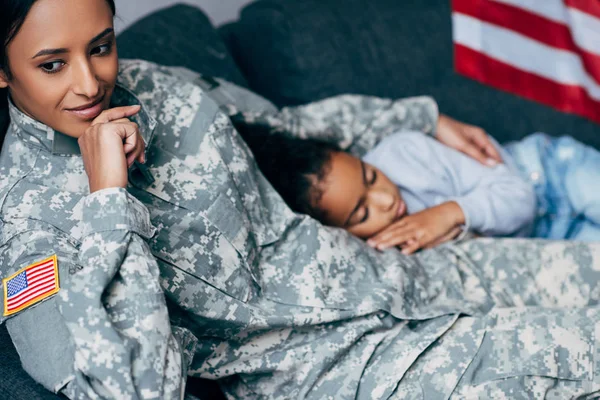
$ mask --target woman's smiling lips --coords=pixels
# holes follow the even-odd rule
[[[103,110],[103,101],[102,101],[104,97],[100,97],[99,99],[91,103],[75,108],[66,110],[79,118],[85,120],[91,120],[97,117]]]

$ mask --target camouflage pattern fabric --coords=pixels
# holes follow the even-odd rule
[[[259,172],[247,147],[232,127],[226,113],[241,112],[248,118],[283,127],[300,136],[323,134],[359,156],[389,133],[410,128],[433,134],[438,116],[434,100],[424,97],[394,101],[361,96],[343,96],[279,112],[235,95],[224,103],[226,86],[206,87],[206,80],[146,62],[123,61],[112,105],[143,104],[137,120],[147,144],[147,165],[154,182],[131,170],[129,188],[104,190],[90,195],[82,161],[73,140],[36,122],[11,106],[11,124],[0,159],[2,169],[0,266],[3,279],[35,261],[58,254],[61,292],[5,320],[28,373],[48,388],[72,398],[181,399],[186,375],[218,379],[230,399],[360,399],[565,398],[590,395],[599,390],[597,337],[600,264],[600,245],[526,240],[474,240],[450,244],[407,257],[394,249],[380,253],[342,230],[325,227],[309,217],[293,213]]]

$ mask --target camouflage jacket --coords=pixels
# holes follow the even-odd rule
[[[226,112],[247,111],[246,116],[285,126],[299,136],[326,135],[359,156],[391,132],[408,129],[432,133],[438,117],[434,100],[424,97],[394,101],[361,96],[342,96],[305,106],[276,111],[269,103],[227,83],[144,62],[123,62],[112,105],[142,104],[142,111],[135,117],[147,144],[147,171],[131,171],[128,189],[109,189],[90,194],[76,141],[46,127],[11,107],[11,123],[0,158],[3,178],[0,188],[1,207],[0,264],[2,278],[10,280],[37,263],[56,254],[60,287],[58,293],[3,317],[27,371],[46,387],[74,398],[181,398],[187,374],[221,380],[224,391],[234,398],[386,399],[393,398],[444,399],[473,389],[473,382],[495,382],[499,376],[549,376],[579,383],[572,393],[591,388],[592,373],[578,362],[593,352],[592,339],[597,320],[595,310],[578,309],[571,317],[527,311],[512,312],[507,316],[487,312],[495,305],[568,305],[573,296],[544,296],[548,290],[532,289],[529,283],[544,272],[540,265],[525,283],[512,275],[500,277],[494,265],[505,256],[515,270],[542,258],[547,245],[536,242],[477,242],[446,246],[407,258],[395,250],[379,253],[342,230],[325,227],[307,216],[293,213],[259,172],[249,150],[231,125]],[[589,280],[598,245],[578,245],[576,258],[571,256],[575,245],[560,244],[557,264],[572,266],[573,276],[584,277],[578,268],[587,266]],[[550,319],[579,338],[580,342],[556,344],[557,332],[546,332]],[[577,287],[575,305],[593,305],[594,295]],[[523,348],[529,341],[543,347],[542,355],[533,359]],[[549,365],[546,360],[560,346],[564,351]],[[487,393],[508,388],[477,387]],[[469,368],[475,359],[484,372]],[[512,334],[499,337],[495,329]],[[8,293],[2,299],[6,312]],[[532,325],[540,329],[529,335]]]

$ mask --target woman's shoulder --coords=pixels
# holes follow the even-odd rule
[[[137,59],[119,59],[119,78],[124,78],[129,77],[135,79],[151,78],[155,76],[172,76],[182,78],[177,72],[179,68],[162,65],[145,60]]]
[[[196,109],[201,99],[204,95],[203,90],[190,75],[181,74],[177,68],[164,66],[141,60],[120,60],[118,81],[119,93],[125,99],[129,98],[132,93],[142,104],[150,114],[154,118],[172,120],[174,116],[191,109]]]
[[[194,81],[195,74],[182,74],[179,68],[165,66],[143,60],[134,60],[126,59],[119,62],[119,68],[118,83],[135,94],[140,97],[147,97],[156,96],[161,94],[177,94],[178,91],[189,90],[189,86],[197,86]]]

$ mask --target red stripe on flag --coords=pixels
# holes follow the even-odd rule
[[[8,298],[8,301],[12,301],[10,300],[17,298],[22,295],[22,293],[26,292],[31,289],[31,287],[35,285],[38,281],[43,280],[49,277],[54,277],[54,271],[49,271],[43,275],[39,275],[30,281],[28,277],[28,279],[27,285],[29,285],[19,293],[12,296]]]
[[[480,82],[510,92],[516,93],[521,96],[556,108],[563,111],[579,115],[600,123],[600,102],[593,100],[581,86],[562,84],[516,68],[461,45],[454,44],[456,71]]]
[[[44,275],[48,273],[52,273],[54,272],[54,268],[51,266],[49,267],[44,268],[46,269],[37,270],[35,273],[31,274],[28,271],[27,276],[27,281],[28,283],[35,279],[37,277],[41,275]]]
[[[482,21],[508,29],[555,48],[569,51],[577,54],[581,59],[586,70],[596,82],[600,83],[600,56],[580,48],[573,40],[569,27],[528,11],[512,6],[488,0],[452,0],[453,12],[458,12],[478,19]]]
[[[47,278],[51,276],[54,276],[54,271],[46,271],[48,272],[38,275],[30,280],[28,279],[28,285],[32,285],[39,281]]]
[[[52,283],[41,287],[37,290],[33,292],[28,296],[15,304],[7,304],[7,310],[9,311],[13,310],[30,301],[35,299],[51,291],[56,287],[53,281]]]
[[[27,276],[27,281],[28,287],[21,292],[13,296],[7,298],[7,303],[17,300],[31,290],[39,280],[44,279],[48,277],[54,277],[54,269],[52,265],[51,265],[43,270],[38,270],[35,276],[31,277],[28,273]]]
[[[44,268],[44,269],[49,266],[53,266],[53,260],[52,260],[42,264],[32,267],[30,267],[26,270],[28,274],[38,271],[40,269]]]
[[[50,267],[43,269],[41,269],[33,273],[34,274],[27,273],[27,283],[31,282],[33,280],[38,276],[47,274],[48,272],[53,273],[54,273],[54,269],[51,265]]]
[[[42,264],[25,269],[27,283],[28,287],[21,292],[11,297],[7,297],[7,305],[13,305],[16,303],[20,303],[23,298],[29,297],[32,292],[37,290],[38,287],[54,280],[55,276],[54,260],[51,260]]]
[[[10,306],[18,303],[19,305],[23,299],[27,298],[34,292],[38,291],[40,287],[43,287],[50,283],[54,284],[55,278],[54,276],[44,279],[32,285],[22,292],[19,295],[8,300],[7,303]]]
[[[488,0],[453,0],[453,11],[458,12],[501,27],[512,30],[526,36],[556,48],[567,50],[572,50],[575,45],[569,31],[568,26],[555,22],[544,17],[513,6]],[[547,34],[552,31],[552,35]]]
[[[43,280],[49,277],[54,277],[54,271],[49,271],[45,273],[37,276],[34,278],[30,280],[28,280],[28,285],[30,285],[30,286],[41,280]]]
[[[578,10],[591,15],[595,17],[600,18],[600,1],[596,0],[563,0],[567,6]]]
[[[21,297],[20,299],[11,301],[12,302],[7,302],[8,306],[14,307],[19,305],[25,302],[33,296],[31,295],[35,295],[49,286],[54,286],[54,284],[53,280],[46,280],[48,281],[41,282],[34,288],[28,292],[25,293],[25,296]]]

